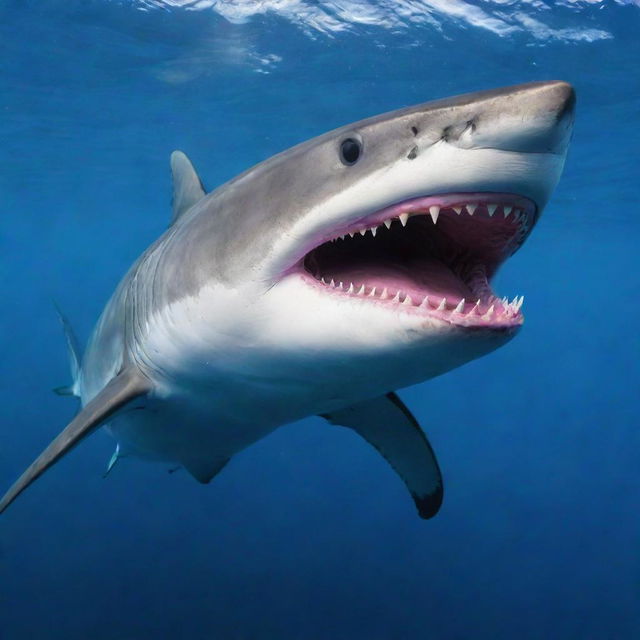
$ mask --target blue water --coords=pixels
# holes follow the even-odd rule
[[[428,432],[445,474],[445,504],[432,521],[420,521],[403,485],[376,452],[348,430],[330,427],[317,418],[286,426],[237,456],[210,486],[200,486],[184,473],[167,474],[163,467],[125,459],[105,481],[101,477],[114,443],[103,432],[92,436],[26,492],[0,520],[0,639],[135,640],[150,639],[630,639],[640,637],[640,426],[639,422],[640,214],[640,7],[638,1],[511,1],[297,2],[5,0],[0,7],[0,271],[4,309],[0,317],[1,485],[5,489],[74,414],[74,402],[54,396],[49,389],[69,381],[63,340],[51,301],[59,302],[84,340],[128,264],[166,228],[170,214],[169,152],[179,147],[189,154],[210,189],[249,166],[297,142],[362,117],[438,97],[537,79],[564,79],[574,84],[578,94],[577,122],[565,174],[534,235],[498,276],[498,292],[525,295],[526,326],[517,339],[488,357],[400,394]]]

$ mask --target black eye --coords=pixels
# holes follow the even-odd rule
[[[360,142],[353,138],[348,138],[343,140],[340,147],[340,160],[346,165],[352,165],[356,163],[361,154],[362,146]]]

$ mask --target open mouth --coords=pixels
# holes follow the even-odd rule
[[[301,264],[312,283],[324,288],[328,293],[360,299],[364,302],[395,306],[409,312],[430,316],[451,324],[468,327],[506,328],[518,326],[523,322],[521,307],[524,298],[498,298],[491,289],[490,282],[500,265],[521,245],[535,223],[536,208],[533,202],[516,194],[470,193],[423,197],[402,202],[350,223],[348,228],[334,230],[328,239],[307,253]]]

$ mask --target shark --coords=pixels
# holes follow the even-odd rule
[[[118,442],[108,470],[123,456],[134,456],[184,468],[200,483],[209,483],[236,454],[281,426],[312,415],[355,431],[380,452],[406,485],[421,518],[433,518],[443,502],[443,481],[439,465],[425,433],[395,391],[443,374],[511,341],[523,324],[522,297],[498,297],[490,284],[501,265],[522,246],[537,223],[562,173],[573,126],[576,93],[565,81],[547,81],[482,91],[415,105],[341,127],[271,157],[209,193],[184,152],[172,153],[173,198],[171,226],[132,265],[105,306],[82,357],[68,322],[64,321],[71,363],[72,385],[58,391],[80,398],[81,410],[0,499],[0,512],[56,462],[97,429],[105,428]]]

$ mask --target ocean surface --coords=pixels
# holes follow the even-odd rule
[[[379,455],[355,434],[312,418],[286,426],[238,455],[211,485],[201,487],[184,472],[168,474],[164,466],[126,459],[103,480],[114,442],[102,431],[88,439],[34,485],[0,519],[0,636],[2,640],[292,639],[311,640],[640,639],[640,259],[640,1],[466,0],[138,0],[4,0],[0,5],[0,266],[3,308],[0,318],[0,484],[3,492],[75,413],[75,401],[52,395],[51,388],[70,382],[64,340],[51,300],[62,306],[83,342],[127,266],[167,227],[171,204],[169,153],[180,148],[192,158],[208,190],[295,143],[361,118],[434,98],[533,80],[560,79],[573,83],[579,96],[574,136],[563,178],[530,240],[500,271],[495,289],[502,295],[525,295],[526,326],[515,340],[496,352],[434,380],[399,392],[429,434],[445,476],[445,503],[436,519],[420,521],[403,485]]]

